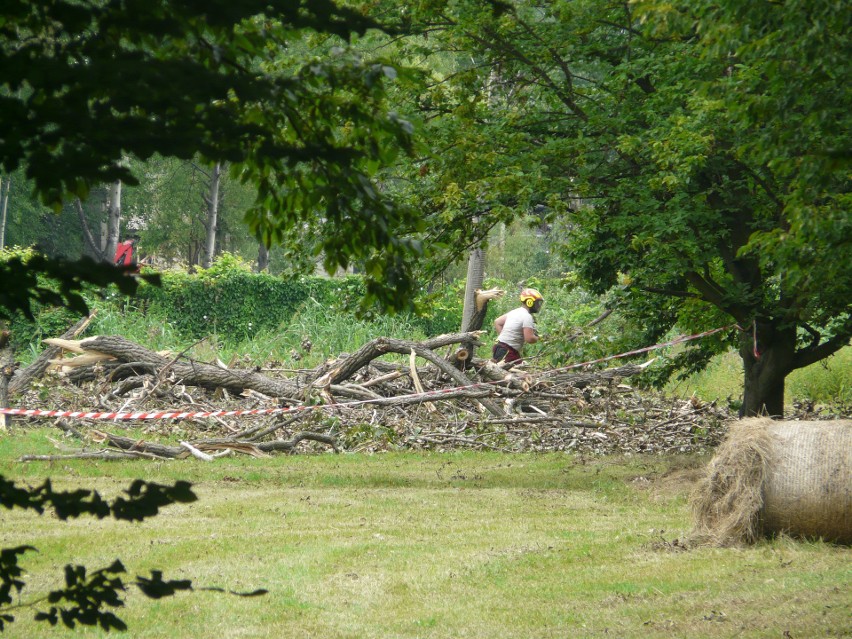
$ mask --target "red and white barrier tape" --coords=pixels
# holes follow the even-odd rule
[[[238,416],[279,414],[310,410],[325,410],[350,407],[374,403],[382,400],[378,399],[369,399],[336,404],[310,405],[264,409],[202,411],[191,412],[183,411],[131,412],[93,412],[6,408],[0,409],[0,414],[35,417],[60,417],[82,419],[109,420],[136,420],[181,419]],[[435,397],[454,392],[462,388],[470,388],[487,385],[491,383],[481,383],[464,387],[454,387],[405,396],[409,398],[420,398]]]
[[[6,408],[0,408],[0,414],[31,417],[56,417],[80,419],[109,420],[139,420],[182,419],[280,414],[308,410],[322,410],[347,408],[375,403],[383,399],[367,399],[335,404],[282,407],[266,409],[198,411],[193,412],[183,411],[129,412],[93,412]],[[669,341],[638,349],[545,372],[542,376],[635,355],[697,339],[734,328],[735,324],[687,336],[680,336]],[[409,399],[436,397],[463,389],[470,389],[498,385],[505,382],[483,382],[462,387],[455,387],[402,396]]]

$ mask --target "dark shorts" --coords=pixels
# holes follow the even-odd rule
[[[502,342],[497,342],[492,349],[492,359],[496,362],[502,362],[500,361],[511,362],[521,360],[520,353],[512,347]]]

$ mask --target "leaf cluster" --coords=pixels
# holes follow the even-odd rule
[[[257,199],[245,219],[253,235],[267,245],[280,243],[322,257],[331,272],[355,260],[364,266],[367,295],[391,310],[410,308],[416,288],[410,262],[423,252],[416,235],[422,223],[415,210],[388,202],[375,182],[376,171],[410,148],[411,125],[384,105],[385,84],[397,76],[394,66],[380,59],[365,59],[348,46],[349,37],[380,26],[360,12],[325,0],[229,2],[213,0],[202,7],[181,1],[82,3],[62,0],[48,3],[9,2],[0,11],[0,101],[7,133],[0,142],[0,167],[9,172],[23,165],[42,199],[57,208],[66,196],[86,197],[94,185],[120,180],[129,185],[139,182],[124,157],[144,160],[155,155],[229,163],[234,177],[252,185]],[[313,52],[311,35],[328,37]]]
[[[599,295],[617,289],[619,310],[645,329],[635,336],[639,344],[660,337],[677,325],[684,331],[711,324],[766,322],[774,330],[800,331],[798,346],[807,348],[788,367],[802,366],[841,347],[852,334],[848,291],[852,288],[848,180],[849,115],[849,12],[832,0],[804,3],[697,2],[685,5],[650,0],[626,5],[588,0],[534,4],[507,1],[498,12],[483,0],[416,3],[405,15],[416,36],[404,50],[426,79],[411,108],[418,109],[434,147],[423,176],[410,175],[411,191],[425,197],[443,224],[433,238],[461,251],[495,225],[523,215],[536,205],[549,207],[563,223],[565,252],[586,286]],[[701,365],[716,343],[700,356],[678,359],[689,370]]]

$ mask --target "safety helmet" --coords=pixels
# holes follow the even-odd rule
[[[531,288],[526,288],[521,291],[520,296],[520,301],[528,308],[533,308],[537,300],[542,300],[543,302],[543,297],[539,291],[535,289]]]

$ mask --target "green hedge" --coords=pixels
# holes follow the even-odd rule
[[[200,271],[196,274],[163,273],[161,287],[142,284],[134,301],[142,310],[167,319],[181,335],[197,340],[213,333],[237,342],[245,336],[277,328],[295,314],[307,301],[314,300],[336,314],[353,313],[365,291],[363,279],[355,275],[335,278],[307,277],[294,280],[281,278],[264,273],[253,273],[237,258],[226,254],[218,259],[210,269]],[[461,294],[454,290],[448,290],[437,296],[432,296],[421,304],[421,315],[410,318],[411,324],[430,336],[458,330],[461,322],[462,306]]]
[[[298,279],[284,279],[264,273],[259,274],[251,272],[248,265],[235,256],[225,253],[208,269],[201,269],[197,273],[167,272],[161,274],[162,286],[155,286],[142,282],[134,299],[124,298],[108,291],[90,291],[85,296],[90,308],[114,311],[120,313],[142,313],[159,321],[167,321],[178,334],[187,339],[197,340],[214,334],[234,344],[264,331],[273,331],[296,314],[304,304],[313,300],[337,315],[353,314],[366,290],[361,276],[349,276],[336,278],[306,277]],[[424,295],[420,302],[421,315],[404,318],[414,327],[429,336],[457,331],[461,325],[463,284],[447,287],[436,294]],[[64,309],[35,307],[35,322],[20,317],[11,322],[17,349],[38,348],[42,338],[59,336],[78,318]]]
[[[192,275],[176,273],[163,274],[161,287],[142,285],[135,300],[142,310],[168,319],[181,334],[197,340],[213,333],[238,340],[245,335],[274,329],[291,316],[308,300],[313,299],[336,313],[354,307],[354,301],[361,293],[363,286],[360,278],[351,277],[334,279],[308,278],[297,280],[285,280],[266,274],[230,271],[210,277],[207,273]]]

